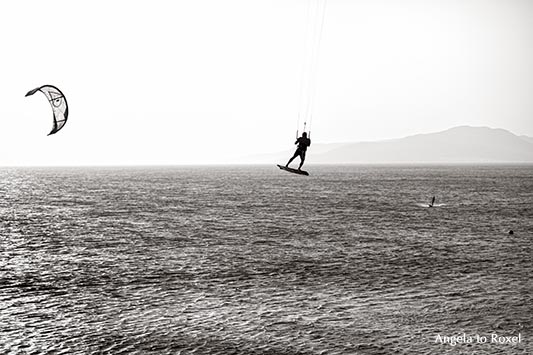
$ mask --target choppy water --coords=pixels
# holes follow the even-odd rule
[[[310,165],[311,178],[287,174],[273,167],[81,168],[61,169],[1,168],[0,173],[0,353],[5,354],[387,354],[531,354],[533,330],[533,166],[368,167],[352,166],[330,168]],[[455,346],[435,343],[436,335],[450,336],[464,334],[522,336],[521,344],[463,344]],[[423,207],[436,194],[438,207]]]

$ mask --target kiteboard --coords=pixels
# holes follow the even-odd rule
[[[295,169],[284,166],[277,164],[278,167],[283,170],[296,174],[302,175],[309,176],[309,173],[306,171]]]

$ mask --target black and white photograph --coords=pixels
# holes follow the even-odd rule
[[[0,355],[14,355],[199,355],[497,355],[531,355],[533,346],[533,0],[110,0],[106,1],[26,0],[2,2],[0,11]]]

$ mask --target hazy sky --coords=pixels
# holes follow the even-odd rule
[[[305,48],[306,2],[302,0],[84,1],[3,1],[0,6],[1,60],[0,116],[2,120],[0,165],[139,164],[230,162],[234,157],[292,148],[298,115],[302,67],[306,61]],[[316,83],[317,90],[313,112],[312,137],[314,142],[337,142],[384,139],[442,130],[458,125],[486,126],[507,129],[517,134],[533,135],[533,1],[523,0],[367,0],[328,0],[324,20]],[[46,137],[52,126],[50,106],[41,93],[25,98],[26,91],[44,84],[55,84],[65,93],[70,107],[69,123],[58,134]]]

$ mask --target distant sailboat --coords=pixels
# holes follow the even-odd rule
[[[433,196],[430,205],[429,203],[429,207],[433,207],[435,202],[435,196]]]

